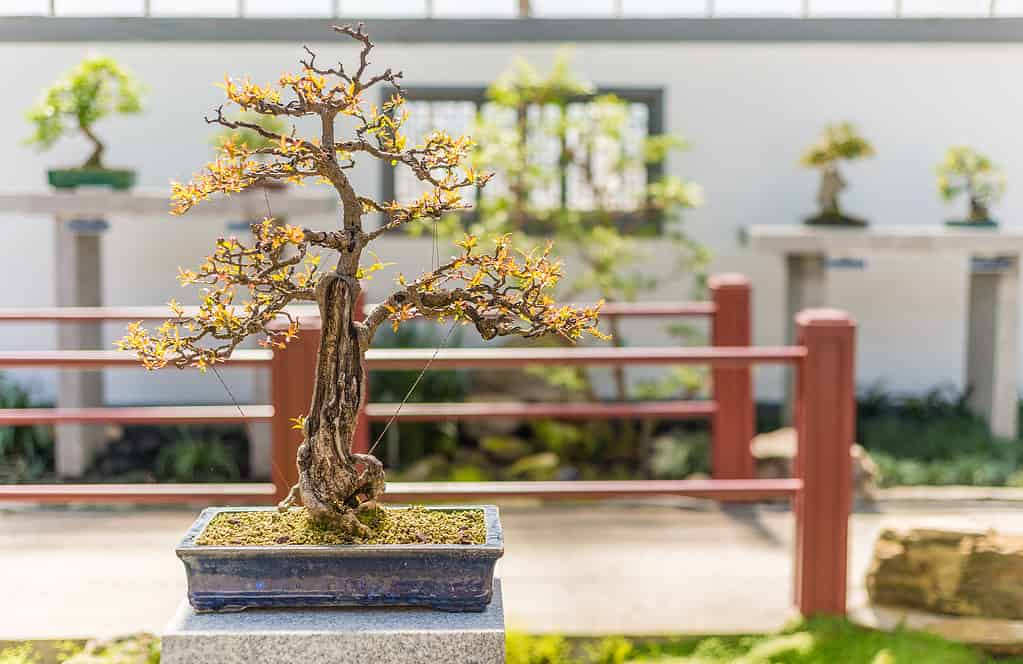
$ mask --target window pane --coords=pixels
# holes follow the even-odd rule
[[[49,0],[7,0],[0,3],[0,15],[37,15],[49,13]]]
[[[529,166],[530,207],[549,210],[565,204],[572,210],[589,211],[598,208],[630,212],[640,207],[647,182],[647,172],[642,157],[649,130],[649,107],[643,103],[627,103],[623,106],[581,100],[562,109],[556,105],[532,106],[527,110],[527,159]],[[453,135],[470,133],[480,140],[485,130],[486,162],[496,175],[482,191],[484,199],[509,197],[510,190],[506,175],[517,167],[517,119],[515,109],[484,103],[479,112],[485,127],[476,126],[476,103],[468,101],[406,101],[409,119],[403,129],[410,142],[420,143],[429,131],[440,128]],[[400,167],[393,170],[395,197],[402,202],[413,199],[429,189],[406,169]],[[475,202],[476,191],[462,190],[465,201]],[[563,172],[560,166],[563,157],[568,158]],[[563,125],[565,129],[564,145],[560,137]]]
[[[55,0],[55,15],[113,15],[126,16],[143,14],[143,0]]]
[[[612,16],[614,9],[614,0],[532,0],[533,16]]]
[[[707,15],[708,9],[708,0],[622,0],[622,16],[697,16],[702,17]]]
[[[644,104],[629,104],[625,110],[626,116],[621,136],[617,139],[598,129],[601,121],[607,119],[608,108],[587,103],[569,104],[569,130],[567,144],[570,153],[577,156],[566,172],[566,204],[571,209],[585,211],[600,209],[623,211],[635,210],[641,203],[646,184],[646,170],[642,160],[644,143],[648,133],[648,107]],[[610,113],[616,113],[621,109],[612,106]],[[583,164],[588,164],[590,173],[586,174]]]
[[[902,16],[988,16],[990,7],[990,0],[902,0]]]
[[[238,9],[238,0],[151,0],[150,11],[153,16],[236,16]]]
[[[798,16],[802,14],[802,0],[714,0],[714,16]]]
[[[883,16],[890,17],[895,15],[895,0],[810,0],[810,16],[835,16],[839,17],[874,16]]]
[[[276,16],[317,17],[330,17],[333,13],[333,0],[290,0],[286,3],[279,0],[244,0],[244,11],[246,16]]]
[[[411,145],[421,144],[428,133],[436,130],[443,130],[454,136],[469,133],[475,117],[476,109],[474,102],[462,101],[406,101],[408,118],[403,127],[403,132],[407,137]],[[417,179],[408,168],[400,165],[394,169],[395,198],[400,201],[407,202],[430,190],[430,186]],[[466,188],[459,191],[463,199],[471,203],[475,201],[475,189]]]
[[[426,0],[340,0],[340,17],[346,17],[357,18],[373,16],[422,17],[426,15]]]
[[[433,0],[433,15],[437,17],[447,17],[451,16],[464,17],[503,17],[512,18],[518,15],[518,0],[477,0],[473,2],[467,2],[463,0]]]

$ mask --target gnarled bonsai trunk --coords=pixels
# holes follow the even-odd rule
[[[840,216],[841,214],[839,207],[838,198],[839,193],[847,186],[834,164],[827,164],[821,170],[821,179],[817,199],[822,214],[830,216]]]
[[[972,222],[979,222],[988,221],[990,217],[986,204],[972,194],[969,201],[970,205],[969,220]]]
[[[367,530],[356,518],[358,513],[376,507],[375,500],[384,490],[384,473],[381,462],[370,454],[353,454],[352,445],[359,411],[364,399],[364,360],[358,330],[355,324],[360,286],[355,278],[334,273],[321,279],[316,289],[322,324],[321,336],[311,408],[304,426],[305,439],[298,451],[299,487],[303,503],[314,519],[357,534],[366,534]]]
[[[84,163],[83,168],[92,169],[103,169],[102,158],[104,151],[104,146],[97,136],[92,132],[90,127],[81,124],[80,128],[82,132],[93,145],[93,150],[86,162]]]

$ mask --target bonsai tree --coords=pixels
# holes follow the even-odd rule
[[[34,132],[27,142],[45,150],[51,148],[61,137],[78,132],[91,142],[93,149],[81,168],[97,170],[104,169],[103,157],[105,146],[93,129],[96,123],[112,114],[135,114],[140,112],[142,88],[134,78],[111,58],[98,56],[84,60],[44,91],[39,101],[29,110],[27,117],[34,127]]]
[[[372,455],[353,453],[352,443],[357,417],[364,400],[365,353],[379,327],[388,322],[394,327],[417,316],[473,324],[485,340],[508,334],[531,338],[550,334],[574,341],[585,334],[600,334],[595,325],[599,307],[577,308],[556,305],[548,294],[562,275],[561,263],[551,257],[551,247],[517,253],[508,235],[499,236],[487,250],[481,250],[474,235],[459,240],[460,253],[414,280],[398,276],[398,289],[359,321],[360,278],[382,267],[378,259],[366,266],[360,263],[367,246],[386,232],[466,207],[459,192],[486,184],[491,176],[469,166],[472,139],[434,131],[419,145],[412,144],[401,131],[405,118],[399,73],[389,69],[370,74],[368,60],[374,45],[360,25],[333,28],[361,45],[356,67],[321,66],[309,48],[299,74],[283,74],[275,86],[228,78],[225,85],[227,103],[248,111],[283,119],[312,118],[320,129],[315,137],[300,136],[295,129],[277,134],[245,119],[228,119],[222,105],[206,121],[233,129],[248,129],[269,140],[269,145],[253,150],[232,139],[221,144],[217,158],[187,184],[173,184],[172,213],[181,214],[213,194],[239,192],[264,180],[301,181],[310,177],[333,186],[341,202],[338,228],[315,230],[265,221],[252,225],[253,243],[245,245],[235,238],[219,238],[215,250],[198,270],[182,270],[181,283],[202,285],[202,302],[195,317],[186,317],[178,304],[170,302],[176,316],[153,333],[133,323],[118,347],[135,352],[150,370],[168,365],[205,369],[222,361],[249,335],[265,335],[264,345],[280,349],[299,333],[299,321],[284,308],[296,301],[316,301],[321,315],[321,336],[310,412],[296,420],[305,436],[297,455],[299,481],[281,507],[290,506],[298,494],[313,520],[365,536],[367,529],[356,517],[371,508],[384,489],[383,465]],[[408,169],[430,189],[412,202],[378,201],[357,192],[349,175],[358,162],[369,159]],[[377,86],[389,86],[394,92],[379,108],[364,101]],[[336,252],[336,264],[325,271],[311,249]],[[367,216],[377,212],[385,217],[375,229],[367,227]],[[239,290],[247,299],[234,303]]]
[[[863,220],[844,215],[840,209],[838,202],[839,193],[848,186],[838,170],[838,163],[843,160],[851,161],[874,155],[874,149],[868,141],[858,134],[854,126],[850,122],[827,126],[822,137],[804,153],[801,159],[802,165],[820,170],[821,178],[817,199],[820,209],[819,214],[806,221],[812,224],[839,224],[866,225]]]
[[[994,203],[1003,195],[1006,185],[1005,177],[999,168],[993,164],[988,157],[967,146],[953,146],[948,149],[943,160],[937,168],[938,186],[941,197],[948,202],[965,193],[969,203],[968,223],[977,223],[990,222],[989,206]]]

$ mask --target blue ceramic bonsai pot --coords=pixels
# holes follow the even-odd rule
[[[481,545],[454,545],[442,544],[217,546],[196,545],[196,540],[210,521],[220,513],[275,510],[274,507],[215,507],[204,509],[175,551],[186,568],[189,602],[197,612],[238,611],[248,608],[278,608],[360,606],[424,606],[447,611],[483,611],[492,599],[494,570],[497,559],[503,555],[503,537],[496,506],[450,506],[427,508],[448,511],[481,510],[484,514],[487,541]]]

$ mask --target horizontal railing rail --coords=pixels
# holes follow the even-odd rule
[[[140,320],[163,320],[171,317],[169,308],[165,306],[125,306],[121,307],[45,307],[23,308],[0,308],[0,323],[78,323],[101,322],[130,322]],[[601,310],[601,317],[646,318],[691,317],[712,317],[718,309],[714,302],[691,302],[679,303],[657,302],[619,302],[604,304]],[[319,318],[318,308],[312,305],[287,307],[284,311],[302,317]],[[183,306],[182,311],[185,316],[195,316],[198,312],[198,306]],[[364,307],[367,313],[377,305],[371,304]]]
[[[530,365],[615,366],[645,365],[696,364],[729,367],[743,367],[758,363],[782,364],[799,362],[807,355],[804,348],[793,346],[736,348],[722,347],[634,347],[612,348],[601,347],[523,348],[369,349],[365,355],[368,369],[382,371],[417,370],[430,361],[432,369],[515,369]],[[116,368],[141,367],[135,354],[119,351],[85,350],[50,350],[46,351],[0,351],[0,368],[33,367]],[[269,363],[274,355],[270,350],[235,350],[225,362],[226,367],[260,365]]]
[[[9,426],[80,423],[163,424],[198,424],[231,423],[258,421],[272,421],[275,409],[269,405],[244,405],[240,406],[160,406],[134,407],[43,408],[0,409],[0,425]]]

